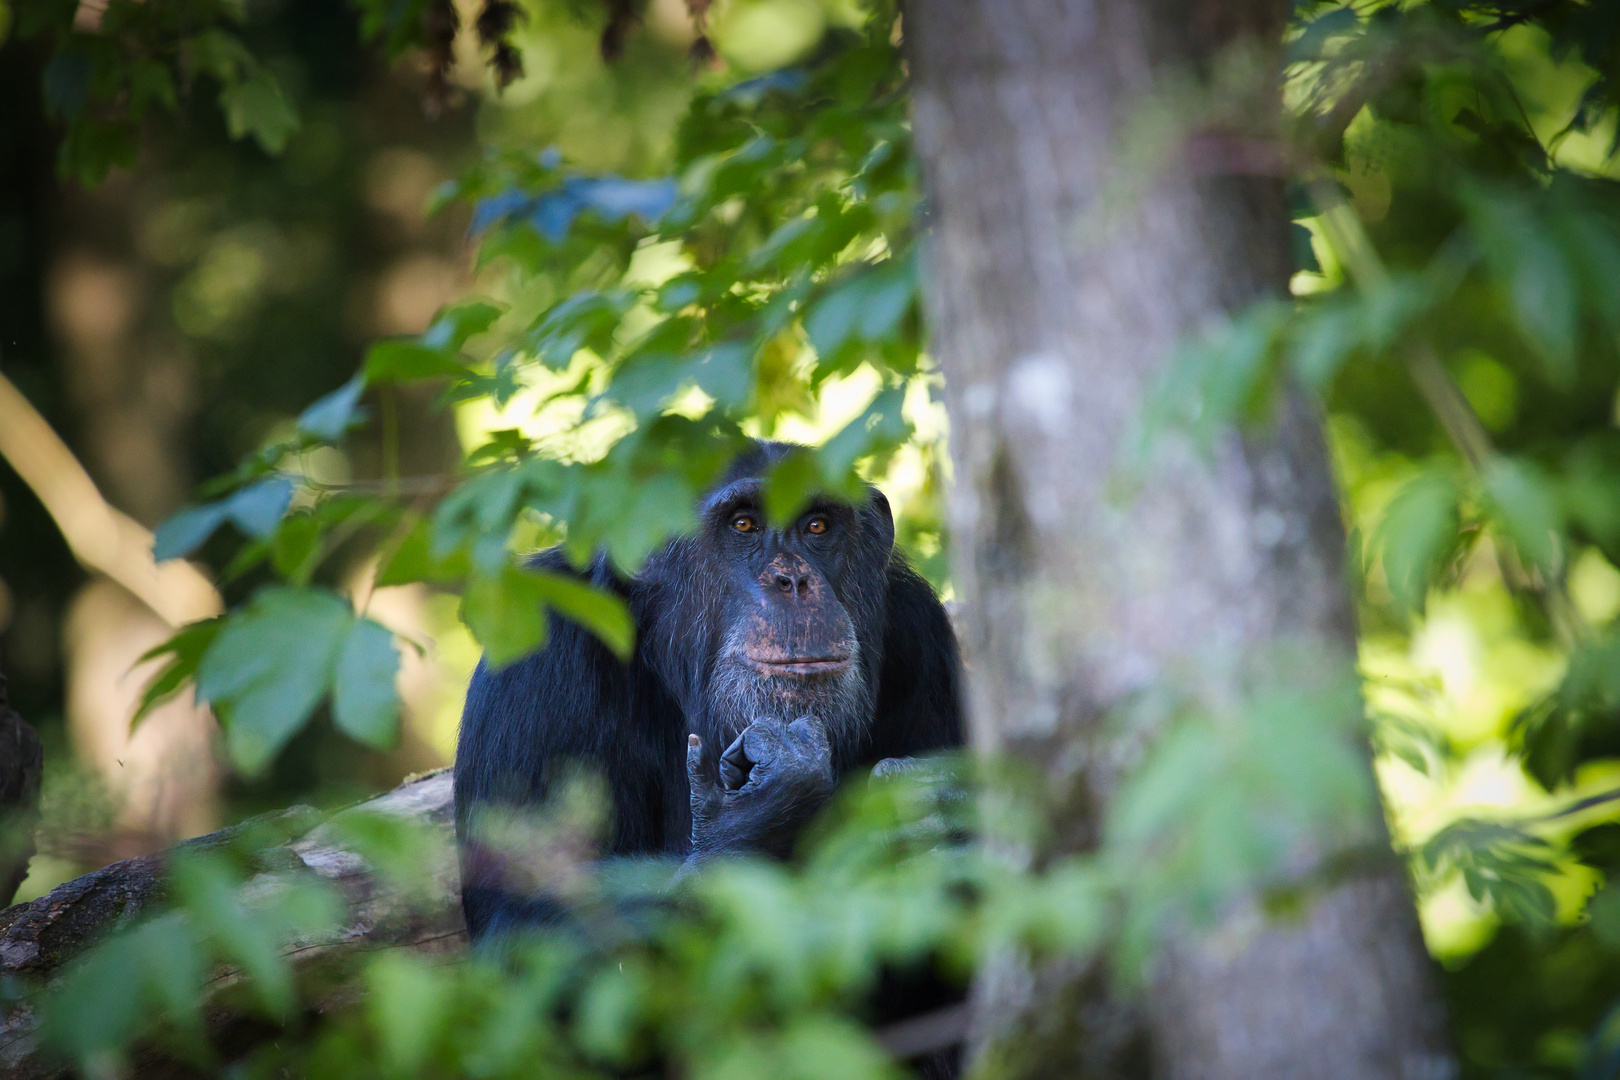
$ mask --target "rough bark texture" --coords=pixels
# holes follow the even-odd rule
[[[35,849],[33,835],[38,818],[43,765],[43,749],[35,732],[17,713],[9,708],[5,676],[0,674],[0,904],[8,904],[25,878]]]
[[[406,817],[429,826],[436,845],[422,887],[404,899],[383,886],[360,856],[342,846],[313,809],[293,808],[274,815],[283,834],[303,831],[303,836],[259,856],[266,873],[310,872],[335,883],[348,903],[348,916],[336,931],[318,940],[289,943],[284,950],[302,975],[322,971],[356,952],[386,948],[406,948],[435,953],[460,952],[465,945],[453,833],[451,773],[446,769],[408,782],[353,809]],[[69,959],[107,932],[154,909],[163,900],[164,852],[113,864],[62,885],[38,900],[0,911],[0,979],[50,980]],[[35,1015],[23,1008],[0,1017],[0,1076],[8,1080],[31,1080],[70,1075],[66,1069],[38,1052]],[[225,1006],[208,1012],[214,1046],[225,1052],[271,1034]],[[136,1074],[144,1078],[194,1075],[192,1070],[153,1051],[136,1056]],[[223,847],[244,825],[187,842],[186,846]],[[256,878],[242,886],[246,893],[262,886]],[[224,989],[233,979],[223,972],[216,985]]]
[[[1153,164],[1126,153],[1126,135],[1152,101],[1209,77],[1225,47],[1246,40],[1274,47],[1288,6],[1280,0],[929,0],[908,6],[905,23],[916,82],[915,122],[932,218],[928,284],[935,349],[946,372],[955,478],[951,512],[976,748],[1021,757],[1045,772],[1058,808],[1061,848],[1090,848],[1115,783],[1152,733],[1108,723],[1150,691],[1167,687],[1218,708],[1239,702],[1258,662],[1304,645],[1334,666],[1354,662],[1353,616],[1342,574],[1343,533],[1318,420],[1299,399],[1286,401],[1267,435],[1223,437],[1211,459],[1169,443],[1127,472],[1123,455],[1149,387],[1182,339],[1264,295],[1287,295],[1287,221],[1280,181],[1233,173],[1256,159],[1242,139],[1189,131],[1181,152]],[[993,965],[978,989],[979,1064],[991,1075],[1135,1077],[1147,1070],[1178,1079],[1443,1077],[1453,1072],[1439,1006],[1401,871],[1392,863],[1332,888],[1287,926],[1238,910],[1215,933],[1168,948],[1140,1005],[1114,992],[1102,963],[1027,970],[1014,960]]]

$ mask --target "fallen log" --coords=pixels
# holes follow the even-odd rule
[[[451,773],[446,769],[408,780],[393,790],[326,819],[309,807],[295,807],[181,844],[186,849],[222,848],[238,840],[246,829],[272,827],[296,838],[260,853],[264,874],[243,884],[244,893],[284,880],[288,871],[312,874],[335,885],[346,903],[346,915],[332,932],[288,944],[282,951],[297,972],[306,972],[364,951],[401,948],[440,954],[458,954],[465,943],[454,842]],[[116,863],[63,884],[39,899],[0,911],[0,979],[47,982],[71,959],[111,931],[161,907],[165,891],[165,867],[171,852],[159,852]],[[397,891],[341,839],[345,815],[380,814],[421,824],[429,846],[421,873],[408,896]],[[38,1017],[23,1005],[0,1018],[0,1076],[10,1080],[41,1080],[71,1074],[61,1063],[43,1054],[37,1040]],[[135,1072],[140,1076],[194,1075],[184,1067],[152,1054],[143,1055]],[[210,1026],[224,1029],[242,1020],[236,1015],[210,1015]],[[222,986],[232,979],[227,973],[217,980]]]

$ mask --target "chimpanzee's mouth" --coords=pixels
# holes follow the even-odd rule
[[[805,676],[842,673],[853,667],[853,656],[791,657],[764,657],[745,654],[746,662],[756,670],[765,675],[782,675]]]

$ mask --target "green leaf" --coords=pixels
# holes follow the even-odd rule
[[[390,631],[368,618],[356,621],[338,658],[333,695],[333,713],[336,726],[355,740],[379,749],[386,749],[394,743],[398,733],[399,704],[395,683],[399,668],[399,654]]]
[[[192,623],[182,628],[164,643],[142,654],[137,663],[143,663],[166,655],[170,659],[153,677],[144,690],[137,710],[131,721],[132,730],[157,706],[173,697],[194,678],[202,657],[217,636],[223,625],[222,617]]]
[[[262,770],[282,747],[303,726],[330,687],[339,657],[355,619],[347,602],[324,590],[273,588],[260,592],[243,612],[230,616],[198,665],[197,697],[213,705],[226,729],[226,743],[232,759],[243,772],[252,775]]]
[[[755,349],[751,344],[728,342],[716,345],[705,351],[701,360],[690,369],[700,389],[724,408],[740,408],[748,401],[752,387],[754,373],[753,360]]]
[[[299,512],[285,518],[268,544],[268,549],[272,565],[280,576],[290,583],[305,584],[317,563],[317,555],[320,551],[323,533],[322,523],[315,514]]]
[[[175,894],[198,925],[208,932],[215,946],[247,975],[265,1007],[278,1016],[287,1014],[295,1002],[290,970],[280,950],[273,920],[258,918],[244,907],[239,891],[240,882],[224,860],[215,855],[181,850],[172,858],[171,873]]]
[[[470,570],[464,549],[454,548],[443,558],[436,556],[433,549],[433,530],[430,521],[421,520],[411,528],[379,571],[375,584],[378,588],[420,582],[450,583],[464,579]]]
[[[367,382],[404,382],[437,377],[466,375],[468,369],[451,352],[407,339],[392,339],[376,343],[368,349],[362,374]]]
[[[170,913],[102,941],[68,965],[65,974],[41,1001],[41,1034],[45,1044],[86,1064],[105,1064],[142,1034],[164,1020],[190,1032],[200,1028],[200,1008],[205,969],[197,932],[183,916]]]
[[[1578,325],[1578,300],[1580,295],[1572,268],[1550,236],[1553,231],[1537,212],[1536,195],[1526,192],[1488,190],[1476,188],[1465,191],[1463,200],[1473,226],[1482,243],[1492,273],[1509,300],[1523,334],[1541,357],[1547,376],[1557,386],[1568,388],[1575,377],[1575,350]]]
[[[1507,535],[1526,558],[1546,570],[1556,569],[1561,550],[1560,537],[1563,525],[1562,513],[1555,487],[1540,469],[1525,460],[1497,457],[1488,462],[1482,471],[1481,480],[1490,504]]]
[[[356,410],[359,399],[366,387],[365,374],[357,374],[344,385],[322,397],[306,408],[297,420],[298,430],[324,441],[336,441],[359,420]]]
[[[829,439],[819,452],[823,479],[836,489],[848,490],[857,464],[862,458],[889,451],[903,444],[910,436],[912,427],[902,414],[906,390],[903,385],[889,388],[880,392],[862,413]]]
[[[1304,386],[1319,394],[1324,393],[1352,351],[1361,343],[1361,314],[1356,306],[1324,302],[1314,306],[1296,323],[1292,334],[1290,358],[1294,369]]]
[[[219,95],[219,103],[226,116],[228,129],[232,139],[251,134],[267,153],[277,156],[283,150],[289,137],[299,126],[298,116],[283,94],[278,83],[266,72],[258,71],[239,82],[226,86]]]
[[[207,73],[224,85],[231,85],[239,81],[242,72],[253,67],[256,62],[244,44],[236,36],[217,28],[212,28],[185,39],[180,45],[186,67]]]
[[[450,996],[455,986],[427,962],[402,952],[384,952],[371,962],[366,973],[366,1008],[381,1045],[384,1060],[393,1074],[414,1075],[427,1061],[430,1052],[444,1026],[455,1013]]]
[[[268,538],[275,530],[292,499],[293,485],[289,479],[276,475],[243,488],[226,500],[184,509],[163,522],[155,532],[153,556],[158,562],[187,555],[206,542],[224,521],[230,520],[249,536],[259,539]]]
[[[542,597],[538,581],[512,567],[506,567],[499,576],[474,578],[468,585],[462,597],[461,617],[484,649],[487,662],[497,668],[511,664],[543,646],[548,635]]]
[[[153,557],[159,562],[188,555],[206,542],[226,519],[228,512],[228,504],[221,502],[185,508],[177,512],[159,525],[154,534]]]
[[[763,492],[766,516],[772,524],[781,527],[791,522],[822,486],[821,470],[814,452],[797,448],[788,453],[773,465],[766,478]]]
[[[449,306],[439,312],[430,326],[420,337],[421,344],[435,350],[458,350],[472,337],[488,330],[502,314],[503,308],[484,301],[468,301]]]
[[[1406,483],[1392,500],[1374,535],[1373,542],[1380,555],[1389,588],[1397,601],[1407,610],[1420,610],[1442,557],[1455,543],[1459,526],[1458,504],[1460,492],[1453,480],[1440,471],[1428,470]]]
[[[696,495],[683,476],[666,473],[637,478],[615,490],[604,484],[592,491],[603,512],[601,518],[596,517],[597,507],[592,507],[592,524],[598,528],[611,522],[616,524],[604,530],[608,549],[616,565],[629,570],[639,567],[648,555],[670,536],[690,526]]]
[[[540,586],[538,593],[549,607],[591,632],[622,660],[627,661],[635,645],[635,623],[623,598],[570,576],[542,570],[528,570],[525,575],[535,579]]]
[[[293,483],[287,477],[275,476],[243,488],[226,501],[225,506],[229,519],[247,535],[262,540],[273,534],[290,505],[294,490]]]
[[[603,293],[589,292],[576,295],[552,307],[530,335],[530,346],[545,365],[557,370],[566,368],[580,348],[591,348],[599,354],[606,352],[621,318],[631,305],[633,298],[621,293]]]
[[[463,596],[462,617],[481,644],[491,665],[501,668],[543,647],[547,637],[546,610],[548,606],[593,634],[622,659],[627,659],[634,645],[635,625],[623,600],[572,576],[545,570],[519,568],[508,564],[495,576],[473,578]]]
[[[864,291],[858,280],[833,290],[812,306],[804,324],[806,333],[819,356],[826,362],[831,362],[851,336],[864,311]]]

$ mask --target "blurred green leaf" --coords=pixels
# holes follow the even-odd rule
[[[1383,565],[1388,586],[1398,603],[1409,611],[1420,610],[1442,560],[1455,544],[1460,523],[1458,508],[1461,492],[1451,477],[1439,470],[1427,469],[1407,482],[1391,501],[1372,539],[1372,545]]]
[[[226,519],[228,514],[228,504],[222,502],[185,508],[171,516],[159,525],[154,534],[153,557],[159,562],[183,556],[190,553],[207,541]]]
[[[487,331],[502,314],[502,307],[484,301],[464,301],[447,307],[439,312],[426,332],[421,335],[421,344],[434,350],[458,350],[472,337]]]
[[[1464,203],[1482,243],[1491,269],[1513,306],[1520,328],[1543,360],[1547,377],[1556,385],[1568,388],[1575,378],[1575,350],[1578,325],[1577,301],[1579,293],[1567,260],[1528,201],[1512,194],[1475,189],[1466,193]]]
[[[821,473],[814,451],[796,449],[787,453],[771,467],[764,488],[764,507],[768,520],[778,527],[786,527],[805,506],[810,498],[822,487]]]
[[[333,717],[338,728],[356,740],[379,749],[386,749],[394,743],[398,735],[399,704],[394,682],[399,669],[399,655],[391,632],[370,619],[356,620],[338,657],[333,692]]]
[[[1517,548],[1528,560],[1547,570],[1557,568],[1561,552],[1558,538],[1564,522],[1556,493],[1550,481],[1539,468],[1525,460],[1497,457],[1486,463],[1481,473],[1481,481],[1494,513]]]
[[[495,667],[507,666],[543,646],[547,635],[542,588],[538,579],[513,567],[505,567],[497,577],[473,577],[468,584],[462,598],[461,617],[484,650],[487,661]]]
[[[167,660],[146,686],[131,724],[132,731],[157,706],[172,698],[194,678],[202,657],[213,642],[223,625],[222,617],[191,623],[181,629],[165,642],[141,655],[138,664],[167,656]]]
[[[280,154],[292,133],[299,128],[299,118],[274,78],[266,72],[257,71],[239,81],[226,86],[220,92],[220,105],[225,114],[229,131],[233,139],[251,134],[268,154]]]
[[[248,975],[263,1007],[274,1016],[286,1016],[294,1005],[292,975],[281,953],[273,922],[257,918],[244,906],[238,892],[241,881],[220,858],[208,854],[182,852],[172,861],[171,874],[175,893],[199,928],[210,934],[217,947]]]
[[[281,746],[304,725],[331,685],[335,669],[355,619],[347,602],[324,590],[273,588],[259,592],[243,612],[229,617],[197,667],[197,698],[214,706],[226,728],[226,745],[236,766],[249,775],[262,771]]]
[[[298,419],[299,430],[321,441],[335,441],[358,422],[357,406],[360,397],[366,388],[366,380],[363,373],[355,376],[342,386],[314,402],[301,413]]]
[[[523,574],[538,584],[537,593],[548,607],[586,629],[598,638],[623,661],[628,661],[634,646],[635,636],[635,623],[627,606],[621,598],[569,576],[530,568]]]
[[[158,562],[187,555],[203,544],[228,519],[249,536],[262,540],[272,534],[291,502],[294,487],[289,479],[277,476],[268,478],[242,488],[228,499],[184,509],[163,522],[155,532],[153,555]]]
[[[402,1074],[414,1074],[425,1066],[441,1031],[450,1018],[452,987],[431,965],[422,959],[399,951],[388,951],[377,956],[367,968],[367,1010],[378,1037],[387,1067]]]
[[[447,350],[407,339],[391,339],[376,343],[368,349],[363,370],[364,377],[368,383],[387,382],[405,382],[445,376],[458,376],[466,373],[466,367]]]

